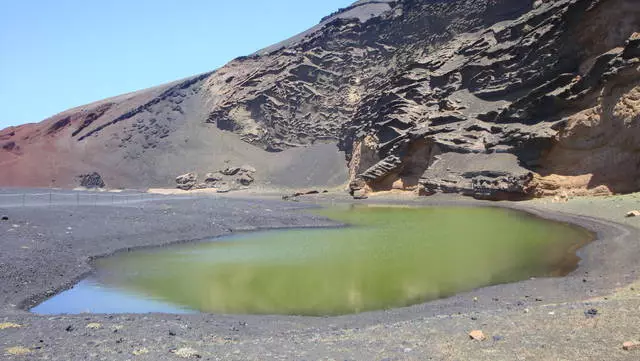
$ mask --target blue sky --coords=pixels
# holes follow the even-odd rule
[[[36,122],[69,108],[123,93],[145,88],[215,69],[235,57],[248,54],[300,32],[318,23],[322,17],[342,7],[348,6],[353,0],[131,0],[88,1],[84,0],[7,0],[0,3],[0,128],[30,122]]]

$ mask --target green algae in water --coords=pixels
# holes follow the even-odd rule
[[[452,207],[426,208],[358,206],[318,210],[318,214],[353,226],[333,229],[299,229],[250,233],[209,242],[149,251],[138,251],[97,261],[98,275],[105,283],[201,311],[217,313],[318,315],[335,315],[405,306],[448,296],[479,287],[522,280],[535,276],[562,276],[576,268],[579,259],[574,252],[593,238],[585,229],[537,218],[524,213],[497,208],[468,208]]]

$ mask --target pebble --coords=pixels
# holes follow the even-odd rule
[[[469,337],[474,340],[478,341],[482,341],[486,340],[486,336],[484,335],[483,331],[479,330],[474,330],[469,333]]]
[[[594,308],[592,308],[583,312],[587,318],[592,318],[598,315],[598,310]]]
[[[630,341],[628,341],[623,343],[623,349],[627,351],[636,350],[640,349],[640,342]]]

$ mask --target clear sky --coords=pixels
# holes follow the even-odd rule
[[[212,70],[240,55],[246,55],[296,34],[318,23],[322,17],[342,7],[348,6],[354,0],[111,0],[107,1],[79,0],[3,0],[0,4],[0,128],[30,122],[36,122],[69,108],[123,93],[141,89]]]

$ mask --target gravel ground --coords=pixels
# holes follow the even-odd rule
[[[583,259],[578,270],[563,278],[527,280],[519,283],[482,288],[446,299],[406,308],[335,317],[187,315],[108,315],[36,316],[24,310],[47,297],[74,284],[91,270],[88,260],[132,248],[156,246],[179,242],[195,241],[236,232],[277,227],[312,227],[337,225],[333,222],[299,211],[313,206],[314,202],[346,202],[346,198],[329,194],[307,198],[301,202],[284,202],[267,198],[243,199],[238,196],[158,199],[132,204],[81,206],[62,205],[0,208],[0,215],[7,215],[9,220],[0,222],[0,359],[33,360],[170,360],[190,359],[221,360],[639,360],[640,350],[624,351],[622,342],[640,339],[640,287],[637,260],[640,255],[639,218],[623,218],[626,212],[640,207],[640,198],[634,196],[577,199],[560,204],[542,200],[519,203],[483,203],[451,197],[417,198],[388,195],[366,201],[372,203],[487,205],[525,209],[541,216],[582,225],[596,233],[598,239],[578,252]],[[472,330],[484,330],[486,341],[472,341],[467,334]]]

